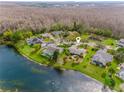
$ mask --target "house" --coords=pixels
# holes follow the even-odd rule
[[[42,42],[41,47],[45,48],[50,47],[52,47],[59,50],[59,53],[62,53],[64,49],[60,47],[59,47],[55,44],[53,42],[49,42],[47,43],[43,43]]]
[[[119,69],[120,69],[118,73],[116,75],[123,80],[124,80],[124,63],[120,63],[122,64],[119,64]]]
[[[28,45],[32,45],[36,44],[44,42],[43,41],[43,39],[39,38],[28,38],[26,41]]]
[[[124,68],[122,68],[116,75],[123,80],[124,80]]]
[[[61,38],[58,38],[54,39],[54,42],[58,45],[62,43],[63,43],[63,39]]]
[[[98,50],[94,56],[93,55],[92,62],[90,63],[98,65],[102,67],[102,66],[106,66],[107,63],[112,62],[113,58],[113,56],[108,53],[107,52],[106,50],[102,49],[100,50]]]
[[[124,63],[120,63],[122,64],[119,64],[120,69],[123,69],[124,67]]]
[[[42,42],[41,47],[45,48],[49,45],[54,43],[52,42]]]
[[[44,51],[43,49],[42,55],[48,57],[52,57],[54,55],[55,51],[57,51],[59,50],[53,47],[47,47]]]
[[[60,35],[64,33],[63,31],[54,31],[53,30],[52,35],[56,36]]]
[[[45,46],[44,47],[45,49],[43,51],[43,55],[46,56],[53,56],[54,52],[57,51],[60,53],[62,53],[64,49],[60,47],[56,46],[56,44],[52,43],[44,43]],[[42,47],[43,47],[43,46],[42,45]]]
[[[52,36],[50,33],[46,33],[42,34],[42,37],[49,38]]]
[[[124,39],[120,39],[117,44],[119,45],[117,46],[124,47]]]
[[[86,50],[84,49],[79,49],[75,47],[70,47],[69,50],[69,52],[73,55],[83,56],[86,52]]]
[[[61,53],[62,53],[64,49],[60,47],[59,48],[56,44],[50,43],[52,44],[48,44],[47,47],[52,47],[58,50],[60,54]]]

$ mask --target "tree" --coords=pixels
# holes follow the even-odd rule
[[[77,32],[75,31],[72,32],[71,31],[67,37],[66,36],[67,40],[72,41],[70,40],[74,41],[77,39],[75,38],[81,35]]]
[[[9,40],[10,41],[13,34],[12,30],[10,29],[7,30],[7,31],[3,33],[3,36],[5,40]]]
[[[89,29],[88,26],[87,26],[84,24],[79,23],[74,25],[77,25],[73,27],[75,27],[75,31],[76,31],[80,34],[82,34],[88,32]]]
[[[91,32],[95,34],[104,36],[109,37],[113,36],[112,35],[112,31],[109,29],[97,28],[91,28]]]
[[[104,49],[105,47],[103,44],[99,43],[97,43],[97,47],[95,48],[99,48]]]
[[[36,44],[32,46],[34,47],[33,48],[36,50],[33,52],[38,52],[36,51],[40,50],[41,47],[40,44]]]
[[[25,39],[24,38],[24,37],[22,33],[23,32],[17,31],[13,33],[12,37],[12,41],[17,42],[19,40]]]
[[[78,29],[78,27],[76,21],[73,23],[73,31],[77,31]]]
[[[115,85],[115,81],[112,79],[114,78],[112,78],[108,75],[106,75],[105,78],[105,84],[109,86],[111,88],[113,88]]]
[[[63,30],[63,26],[64,27],[62,24],[58,23],[56,24],[55,24],[50,27],[50,31],[58,31]]]
[[[118,50],[117,52],[114,56],[114,57],[117,61],[118,65],[119,64],[124,62],[124,52],[122,51],[119,52]]]
[[[29,38],[33,35],[32,31],[25,31],[27,32],[23,32],[24,38]]]
[[[121,51],[124,52],[124,48],[120,48],[116,51],[121,52]]]
[[[114,74],[115,72],[116,71],[112,68],[111,67],[108,71],[110,72],[108,73]]]
[[[63,50],[64,54],[69,55],[70,55],[70,53],[68,49],[64,48],[64,52]]]
[[[105,72],[103,73],[102,73],[101,77],[104,78],[105,78],[106,74]]]
[[[60,51],[56,50],[53,55],[52,60],[52,61],[57,62],[58,57],[59,53],[59,52]]]

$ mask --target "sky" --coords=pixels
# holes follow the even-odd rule
[[[92,1],[124,1],[124,0],[0,0],[1,1],[52,1],[50,2],[55,1],[61,2],[64,1],[81,1],[85,2]]]

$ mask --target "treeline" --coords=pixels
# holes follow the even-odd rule
[[[9,28],[15,31],[18,29],[25,29],[30,28],[34,31],[38,31],[42,29],[43,28],[49,27],[53,24],[59,23],[67,25],[73,24],[75,21],[85,25],[86,26],[92,28],[90,27],[97,28],[103,28],[104,30],[109,29],[111,30],[113,35],[122,38],[120,37],[124,37],[124,19],[123,13],[124,15],[124,7],[114,7],[100,8],[102,7],[94,8],[87,7],[85,8],[44,8],[28,7],[24,7],[16,5],[17,6],[12,5],[14,6],[1,6],[0,9],[1,10],[0,15],[0,33],[2,33],[8,29]],[[65,27],[64,30],[66,27],[65,25]],[[44,28],[43,30],[45,30]],[[101,34],[100,32],[99,34]]]
[[[78,36],[85,33],[94,34],[101,36],[108,37],[112,37],[116,38],[118,37],[114,37],[111,30],[109,29],[97,28],[89,27],[83,24],[77,23],[79,22],[75,22],[70,25],[61,24],[61,23],[54,24],[47,28],[48,27],[44,27],[40,29],[37,29],[37,31],[34,31],[34,30],[30,28],[29,30],[29,28],[27,29],[28,28],[22,29],[18,29],[15,31],[12,30],[14,29],[10,29],[10,28],[6,30],[6,31],[1,34],[1,37],[2,35],[4,41],[11,41],[15,43],[19,40],[23,40],[24,39],[29,38],[34,35],[39,34],[43,34],[41,33],[56,31],[73,32],[72,34],[68,36],[68,38],[73,39],[73,35],[76,36]],[[64,36],[66,37],[68,35],[68,32],[66,36],[66,33],[65,32]],[[75,41],[75,38],[74,39]]]

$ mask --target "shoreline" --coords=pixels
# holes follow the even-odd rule
[[[18,52],[19,55],[23,56],[25,58],[33,63],[35,63],[41,66],[50,67],[53,68],[54,70],[55,66],[49,66],[49,65],[46,65],[38,62],[38,61],[36,61],[33,59],[31,58],[26,55],[22,52],[15,45],[11,45],[12,48],[15,49]],[[88,78],[90,78],[92,80],[101,85],[104,86],[104,84],[100,81],[92,77],[91,77],[88,75],[80,71],[74,70],[73,69],[66,69],[66,68],[63,68],[61,69],[61,68],[59,68],[60,70],[65,71],[66,70],[67,71],[67,70],[75,71],[80,73]],[[3,44],[3,47],[5,45],[5,46],[8,46],[9,45]],[[113,91],[109,88],[110,90]],[[1,45],[2,46],[2,45]],[[63,70],[64,69],[64,70]],[[108,86],[107,86],[108,87]]]
[[[26,55],[19,51],[20,50],[16,48],[16,49],[20,55],[24,57],[32,62],[33,62],[39,65],[47,67],[49,66],[41,63],[38,63],[38,61],[36,61]],[[74,71],[79,72],[85,76],[100,84],[105,85],[103,83],[94,78],[93,78],[86,74],[82,72],[76,70],[63,68],[66,70],[70,70]],[[52,66],[50,67],[54,68],[54,66]]]
[[[70,70],[70,71],[75,71],[78,72],[86,77],[94,81],[94,82],[96,82],[97,84],[100,84],[102,86],[102,88],[104,87],[104,84],[96,79],[89,76],[90,76],[84,73],[76,70],[73,70],[73,69],[66,69],[65,67],[64,70],[60,69],[60,70],[65,71],[65,70],[67,71]],[[46,64],[38,63],[38,61],[36,61],[21,52],[16,48],[20,55],[27,59],[30,61],[35,63],[41,66],[45,66],[45,67],[48,67],[48,65],[45,65]],[[113,90],[112,90],[108,86],[106,86],[108,88],[108,92],[110,92],[111,91],[112,92]],[[49,66],[52,67],[54,69],[54,66]],[[101,92],[103,92],[101,88]],[[115,90],[114,91],[115,91]]]

